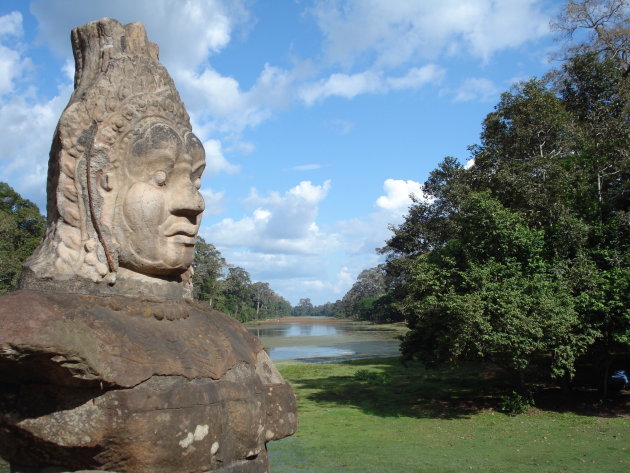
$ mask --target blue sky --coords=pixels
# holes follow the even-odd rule
[[[339,299],[351,286],[359,272],[382,261],[375,251],[389,237],[388,224],[400,224],[409,204],[409,193],[421,196],[421,184],[442,158],[451,155],[466,163],[468,146],[478,142],[483,118],[515,82],[545,73],[551,66],[547,55],[556,48],[548,24],[563,5],[559,0],[281,0],[266,1],[178,0],[55,0],[3,1],[0,7],[0,178],[44,209],[47,159],[54,127],[72,92],[73,63],[69,38],[71,28],[105,16],[144,23],[150,39],[160,46],[161,62],[168,68],[191,115],[194,130],[205,144],[208,163],[201,188],[207,203],[200,235],[217,246],[230,263],[246,268],[254,280],[264,281],[294,304],[306,296],[317,304]]]

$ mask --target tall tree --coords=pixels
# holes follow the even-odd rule
[[[207,301],[212,308],[215,298],[220,294],[222,286],[221,280],[225,275],[227,264],[225,260],[213,244],[207,242],[199,235],[195,247],[195,257],[193,263],[194,272],[193,279],[194,297],[198,300]]]
[[[253,296],[251,287],[252,285],[249,273],[243,268],[236,266],[229,266],[227,275],[223,283],[225,298],[224,304],[225,309],[235,318],[242,321],[247,321],[253,318],[254,309],[252,304]]]
[[[627,76],[630,65],[629,58],[630,46],[630,3],[626,0],[569,0],[556,20],[551,22],[552,27],[566,43],[564,59],[587,52],[594,53],[599,56],[616,58],[620,68]],[[585,32],[588,36],[583,42],[578,39],[579,32]]]

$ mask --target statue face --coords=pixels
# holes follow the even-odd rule
[[[199,191],[201,175],[205,166],[205,154],[202,144],[196,136],[188,131],[183,137],[167,124],[156,122],[131,144],[131,148],[123,159],[114,219],[113,232],[119,244],[119,266],[148,275],[178,275],[187,270],[193,261],[195,239],[201,220],[201,214],[204,209],[204,201]]]

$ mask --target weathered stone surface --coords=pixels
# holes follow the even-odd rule
[[[21,288],[97,294],[149,295],[155,297],[177,299],[190,294],[191,264],[194,252],[194,243],[205,204],[199,190],[200,180],[205,164],[205,153],[201,142],[192,132],[188,116],[168,71],[158,62],[158,47],[148,39],[141,23],[122,24],[108,17],[76,28],[72,32],[72,45],[76,63],[75,89],[57,127],[50,152],[47,209],[49,225],[44,241],[26,263],[21,283]]]
[[[0,298],[0,456],[9,460],[15,473],[54,473],[75,471],[133,473],[268,473],[266,442],[293,434],[297,424],[294,394],[268,358],[258,340],[233,319],[215,311],[207,311],[190,301],[193,247],[204,205],[199,189],[205,158],[203,147],[192,132],[187,114],[168,72],[159,64],[157,46],[149,41],[141,23],[124,25],[107,18],[77,28],[71,33],[76,64],[75,91],[59,122],[50,152],[47,206],[49,225],[43,242],[25,264],[19,291]]]
[[[171,311],[179,311],[180,318],[158,320],[144,300],[126,297],[104,298],[82,295],[58,295],[29,291],[19,291],[3,298],[0,310],[0,409],[0,455],[18,465],[42,465],[126,472],[229,471],[228,466],[236,471],[266,471],[265,442],[293,434],[297,423],[295,402],[292,391],[279,374],[256,339],[235,321],[218,312],[205,312],[189,302],[172,303]]]

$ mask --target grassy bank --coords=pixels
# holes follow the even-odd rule
[[[333,364],[279,364],[280,371],[293,385],[298,399],[300,426],[296,436],[269,444],[273,473],[457,473],[474,471],[488,473],[551,472],[558,473],[629,472],[630,468],[630,402],[627,394],[597,406],[595,393],[574,393],[568,397],[554,390],[542,392],[536,403],[541,407],[514,418],[497,411],[502,386],[496,381],[492,372],[476,366],[467,366],[456,370],[426,371],[416,364],[405,368],[396,359],[372,359]],[[9,472],[5,465],[0,462],[0,473]]]
[[[532,409],[528,414],[512,417],[496,412],[498,387],[491,373],[472,366],[453,371],[427,372],[417,365],[405,369],[395,360],[364,360],[330,365],[280,364],[283,375],[293,384],[298,398],[300,417],[299,431],[294,437],[270,444],[273,473],[323,473],[462,472],[466,471],[495,472],[627,472],[630,468],[630,421],[627,400],[619,399],[595,410],[589,393],[572,395],[569,399],[554,391],[544,392],[538,400],[544,409]],[[360,369],[384,375],[363,382],[354,375]]]

